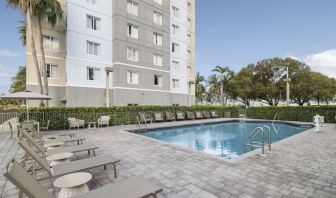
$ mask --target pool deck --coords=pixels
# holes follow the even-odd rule
[[[258,150],[241,156],[232,160],[224,160],[214,156],[176,146],[124,131],[137,129],[137,125],[120,126],[104,128],[83,129],[78,131],[78,135],[87,137],[86,141],[99,146],[98,154],[110,154],[122,160],[117,166],[118,174],[118,179],[113,179],[113,171],[111,167],[106,170],[98,168],[91,171],[94,177],[89,186],[93,189],[136,175],[142,175],[163,188],[158,197],[177,198],[193,198],[238,197],[242,198],[253,197],[259,198],[266,197],[323,197],[336,198],[336,133],[335,124],[326,124],[323,132],[316,132],[312,129],[272,144],[272,152],[262,156]],[[23,155],[23,151],[16,144],[17,139],[9,140],[9,134],[2,133],[0,137],[0,157],[1,161],[0,174],[4,174],[7,161],[14,157],[18,158]],[[4,189],[5,178],[2,176],[0,180],[0,193],[4,190],[3,197],[17,197],[18,192],[9,181]],[[208,122],[211,120],[196,120],[170,123],[149,124],[150,128],[195,124]],[[227,121],[231,119],[215,119],[210,122]],[[77,159],[86,157],[85,153],[76,156]],[[50,187],[50,182],[46,181],[42,184]]]

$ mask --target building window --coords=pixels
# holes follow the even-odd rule
[[[127,0],[127,11],[128,13],[133,15],[138,16],[138,3],[135,2],[130,0]]]
[[[162,5],[162,0],[154,0],[154,2],[160,5]]]
[[[180,66],[178,61],[172,61],[172,66],[173,70],[178,72],[180,70]]]
[[[46,64],[45,67],[46,67],[47,77],[50,78],[57,78],[58,76],[58,65],[50,64]]]
[[[132,61],[136,61],[137,63],[138,59],[138,50],[134,48],[128,47],[127,48],[127,60]]]
[[[192,73],[191,72],[191,67],[189,65],[187,68],[187,72],[190,77]]]
[[[57,51],[58,53],[59,49],[59,39],[57,38],[56,37],[43,35],[43,46],[45,50],[52,51]]]
[[[87,41],[87,54],[98,56],[100,53],[100,44],[98,43],[93,42],[89,41]]]
[[[154,86],[162,86],[162,82],[163,84],[162,79],[163,79],[162,76],[154,75]]]
[[[187,41],[189,46],[191,43],[191,35],[188,34]]]
[[[162,61],[163,57],[161,55],[155,54],[153,56],[153,64],[157,66],[162,66]]]
[[[87,80],[93,81],[94,80],[98,80],[100,75],[100,69],[91,67],[87,67]]]
[[[155,24],[162,25],[162,18],[163,18],[162,14],[161,14],[157,12],[153,12],[153,21]]]
[[[188,52],[188,61],[190,62],[192,59],[192,54],[190,50],[188,50],[187,54]]]
[[[191,29],[191,19],[188,18],[187,24],[189,32]]]
[[[192,13],[192,9],[191,4],[192,3],[188,2],[188,13],[191,14]]]
[[[99,30],[100,28],[100,19],[96,17],[89,15],[87,15],[87,28],[94,30]]]
[[[128,72],[127,73],[127,83],[130,84],[138,84],[139,82],[139,77],[138,73],[130,71]]]
[[[173,42],[172,45],[172,52],[176,54],[180,53],[179,52],[179,44]]]
[[[172,10],[173,16],[178,18],[179,16],[179,8],[178,8],[174,6],[172,6]]]
[[[153,43],[159,46],[163,46],[162,45],[163,36],[162,35],[157,33],[153,33]]]
[[[177,79],[172,79],[172,84],[173,88],[179,88],[179,80]]]
[[[97,0],[86,0],[87,2],[93,4],[97,4]]]
[[[127,34],[128,36],[133,38],[138,39],[138,26],[128,23],[127,26]]]
[[[173,34],[175,35],[179,35],[180,29],[179,31],[179,26],[178,26],[174,24],[172,24]]]

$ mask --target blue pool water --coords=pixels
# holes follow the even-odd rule
[[[233,121],[231,122],[227,122],[198,125],[185,126],[181,127],[167,128],[150,130],[145,132],[137,132],[140,134],[152,138],[184,147],[198,151],[201,151],[213,155],[219,156],[226,159],[232,159],[244,153],[244,143],[246,138],[256,127],[269,126],[272,132],[272,142],[275,142],[306,130],[312,126],[305,126],[282,123],[275,123],[274,125],[278,133],[276,133],[271,123],[272,122],[243,122]]]

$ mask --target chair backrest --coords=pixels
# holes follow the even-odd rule
[[[54,196],[50,193],[30,175],[28,174],[24,168],[22,168],[18,162],[14,160],[12,160],[9,165],[10,170],[6,170],[8,171],[4,174],[4,176],[26,195],[31,198],[54,198]]]
[[[154,113],[155,120],[159,120],[164,118],[163,117],[162,113]]]
[[[51,171],[50,167],[49,163],[34,151],[31,148],[28,144],[28,143],[22,140],[21,139],[18,143],[22,149],[36,161],[41,167],[51,175],[52,175],[52,169]]]
[[[37,142],[36,141],[26,130],[21,130],[21,133],[24,138],[25,138],[32,144],[41,152],[45,155],[46,155],[45,149],[44,149],[42,145],[41,145]]]
[[[110,120],[110,116],[101,116],[100,119],[101,122],[109,122]]]
[[[183,112],[177,112],[176,115],[177,115],[177,119],[184,119],[185,116]]]

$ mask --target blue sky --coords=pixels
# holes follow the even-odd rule
[[[207,76],[211,73],[212,68],[217,64],[230,67],[236,71],[250,63],[253,63],[264,58],[269,58],[277,56],[282,57],[291,56],[307,63],[315,70],[319,71],[328,75],[336,77],[336,0],[196,0],[197,4],[196,13],[196,32],[197,70]],[[0,93],[6,92],[9,87],[10,77],[14,75],[18,66],[25,65],[25,49],[21,44],[17,30],[19,22],[23,17],[19,11],[7,8],[4,0],[0,1],[0,22],[1,26],[0,35]]]

